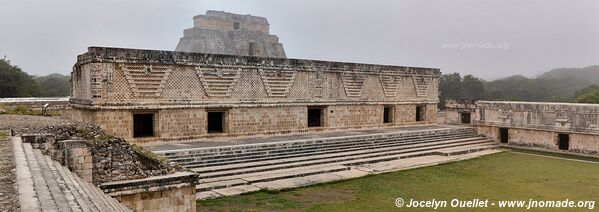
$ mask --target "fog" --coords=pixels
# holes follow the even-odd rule
[[[580,67],[599,64],[599,1],[593,0],[409,0],[399,1],[308,0],[180,1],[134,0],[128,1],[107,0],[99,1],[57,0],[46,1],[15,0],[2,2],[0,9],[0,53],[31,74],[43,75],[51,73],[69,74],[77,55],[85,52],[88,46],[103,46],[171,50],[175,47],[185,28],[193,27],[192,17],[210,10],[218,10],[266,17],[269,21],[271,33],[279,36],[288,57],[353,62],[431,67],[440,68],[443,73],[458,72],[490,79],[517,74],[532,76],[557,67]]]

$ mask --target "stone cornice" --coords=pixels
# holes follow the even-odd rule
[[[276,69],[284,69],[304,71],[343,72],[355,72],[373,74],[403,74],[411,76],[416,75],[430,76],[437,79],[441,74],[439,69],[435,68],[431,68],[400,66],[339,62],[315,60],[259,57],[228,55],[182,52],[154,50],[133,49],[102,47],[89,47],[87,52],[77,57],[77,62],[74,68],[76,70],[82,65],[89,63],[123,63],[146,64],[175,65],[202,66],[212,66],[217,65],[253,68]]]

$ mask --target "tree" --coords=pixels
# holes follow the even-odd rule
[[[33,80],[31,76],[24,72],[17,66],[10,64],[10,61],[3,57],[0,61],[0,98],[13,97],[30,97],[39,96],[41,93],[41,89],[37,82]]]
[[[55,74],[51,74],[44,76],[38,76],[34,77],[35,81],[41,86],[42,92],[41,96],[48,97],[63,97],[69,95],[69,84],[70,76],[63,75],[54,73]]]
[[[599,85],[592,85],[590,86],[585,88],[577,92],[576,93],[577,97],[576,98],[576,102],[581,103],[592,103],[599,104]]]
[[[441,75],[439,89],[440,94],[439,98],[440,102],[439,101],[439,106],[440,110],[445,108],[445,104],[444,104],[446,99],[458,99],[460,95],[460,92],[462,84],[461,81],[462,81],[461,77],[459,73],[454,73],[450,74]]]
[[[478,100],[483,99],[485,98],[485,94],[484,81],[471,75],[465,75],[462,81],[461,98],[464,99]]]
[[[444,110],[445,106],[445,100],[450,99],[466,99],[477,100],[484,99],[485,95],[484,81],[471,75],[467,75],[462,79],[459,73],[450,73],[452,74],[442,75],[440,79],[440,97],[439,108]]]

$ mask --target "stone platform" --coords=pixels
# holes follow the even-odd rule
[[[173,143],[154,143],[142,144],[145,148],[154,152],[161,153],[176,152],[184,150],[188,150],[198,148],[205,148],[225,146],[248,145],[263,143],[285,142],[309,139],[320,139],[338,137],[352,136],[372,134],[410,132],[415,131],[441,129],[451,129],[464,128],[464,126],[450,125],[431,125],[427,126],[404,126],[383,128],[365,129],[343,130],[320,132],[280,135],[250,136],[245,137],[219,138],[214,138],[200,139],[192,141]]]
[[[196,187],[197,199],[204,199],[239,194],[264,189],[283,189],[364,176],[374,174],[432,165],[471,158],[498,152],[496,143],[484,137],[478,136],[475,128],[464,126],[415,126],[411,127],[397,127],[290,135],[236,138],[213,140],[200,140],[192,142],[169,144],[151,144],[146,147],[170,160],[200,174],[199,183]]]

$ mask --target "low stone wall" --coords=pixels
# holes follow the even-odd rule
[[[470,112],[471,124],[476,126],[479,134],[493,139],[497,142],[508,142],[505,145],[525,148],[599,156],[599,104],[552,103],[536,102],[483,101],[461,101],[447,100],[446,105],[446,123],[460,122],[460,112]]]
[[[42,97],[38,98],[0,98],[0,105],[7,107],[14,108],[21,107],[25,107],[34,111],[42,111],[42,106],[49,103],[48,111],[51,112],[53,111],[60,112],[68,108],[69,101],[69,97],[59,97],[53,98]]]
[[[505,145],[526,148],[531,148],[541,150],[545,149],[552,151],[566,152],[582,154],[593,156],[599,156],[599,135],[589,134],[567,133],[560,133],[569,135],[569,150],[559,150],[558,136],[560,132],[533,129],[515,128],[506,128],[508,131],[508,143]],[[496,142],[500,142],[499,129],[502,127],[488,126],[477,126],[478,134],[494,139]]]
[[[476,102],[472,100],[453,100],[449,99],[445,101],[445,122],[443,123],[450,124],[462,124],[462,116],[461,118],[462,113],[470,113],[470,120],[471,120],[469,124],[472,124],[474,120],[478,117],[476,113]]]
[[[190,172],[179,172],[174,174],[147,178],[146,179],[123,181],[105,183],[100,186],[104,192],[115,198],[128,207],[137,211],[154,211],[165,210],[179,212],[192,212],[196,211],[195,203],[196,197],[196,190],[195,185],[197,184],[198,174]]]

